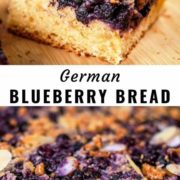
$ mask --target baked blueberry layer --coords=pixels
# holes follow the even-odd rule
[[[54,0],[50,3],[54,5],[58,3],[58,8],[60,9],[67,6],[74,7],[77,19],[77,20],[85,24],[87,24],[96,19],[104,22],[108,24],[114,29],[120,30],[120,32],[130,30],[128,29],[137,27],[140,22],[143,18],[147,16],[152,6],[156,1],[157,0]]]
[[[18,142],[19,134],[25,132],[27,128],[28,124],[24,115],[24,113],[22,117],[18,112],[18,108],[7,108],[5,109],[0,111],[0,142],[6,141],[7,143],[13,145],[11,146],[16,146],[17,142]]]

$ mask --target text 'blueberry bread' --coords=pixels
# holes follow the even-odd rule
[[[80,55],[91,55],[105,60],[113,64],[117,64],[126,56],[139,40],[144,33],[156,20],[160,12],[164,0],[11,0],[9,6],[9,15],[7,25],[10,30],[16,34],[48,44],[57,47],[63,48],[67,50],[72,51]]]

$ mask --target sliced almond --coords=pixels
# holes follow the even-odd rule
[[[10,162],[12,158],[12,154],[7,150],[0,150],[0,171],[4,170],[8,165]]]
[[[180,176],[180,165],[176,164],[170,164],[166,166],[166,169],[171,173],[175,175]]]
[[[154,135],[151,140],[150,143],[156,145],[156,144],[160,144],[167,143],[175,137],[179,135],[180,135],[180,129],[174,126],[172,126],[167,128],[166,128],[162,131]]]
[[[171,147],[176,147],[180,146],[180,135],[179,135],[175,137],[168,142],[168,146]]]
[[[67,175],[71,173],[77,169],[78,163],[77,159],[73,157],[67,157],[63,165],[64,166],[59,167],[57,170],[57,174],[62,177]]]
[[[143,176],[143,175],[140,169],[134,162],[129,155],[126,155],[126,159],[127,159],[131,167],[139,174]],[[144,178],[143,178],[144,180],[146,179]]]
[[[109,144],[105,146],[102,148],[102,151],[109,152],[113,152],[124,151],[126,148],[127,147],[123,144]]]

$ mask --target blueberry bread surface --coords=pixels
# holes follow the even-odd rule
[[[5,180],[23,179],[24,180],[60,180],[77,180],[81,179],[98,180],[116,180],[138,180],[142,179],[163,180],[178,180],[180,175],[180,112],[179,108],[84,108],[57,108],[1,108],[0,113],[0,179]]]

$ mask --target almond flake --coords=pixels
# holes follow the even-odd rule
[[[62,177],[67,175],[71,173],[77,169],[78,163],[77,159],[73,157],[67,157],[63,165],[58,168],[56,173],[60,176]]]
[[[139,174],[143,176],[143,175],[140,169],[134,162],[129,155],[126,155],[126,158],[133,169]],[[143,178],[144,180],[146,179],[144,178]]]
[[[109,152],[113,152],[124,151],[126,148],[127,147],[123,144],[109,144],[105,146],[104,146],[102,150],[103,151]]]
[[[168,146],[171,147],[176,147],[180,146],[180,135],[177,136],[173,138],[173,139],[168,142]]]
[[[175,175],[180,176],[180,165],[176,164],[170,164],[166,166],[166,169],[171,173]]]
[[[180,129],[174,126],[173,126],[166,128],[162,131],[154,135],[151,140],[150,143],[155,145],[160,144],[166,143],[166,144],[170,141],[175,137],[179,135],[180,135]]]
[[[4,170],[8,165],[10,162],[12,158],[12,154],[7,150],[0,150],[0,171]]]

